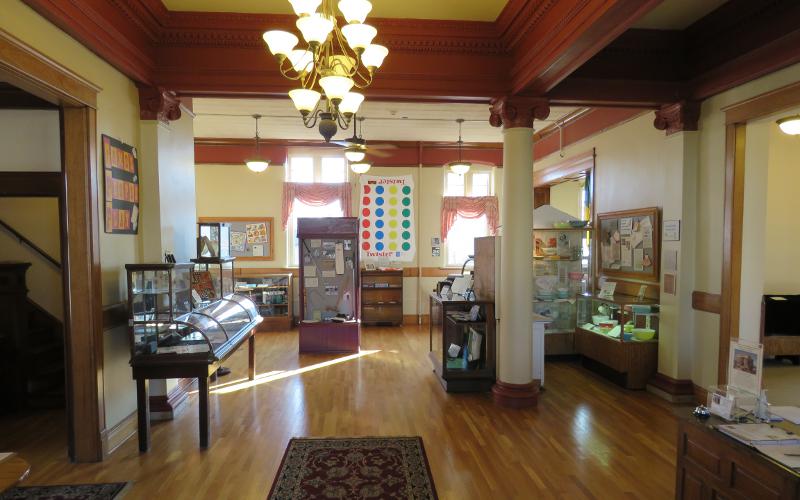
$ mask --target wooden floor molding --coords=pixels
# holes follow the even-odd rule
[[[137,431],[137,413],[134,411],[111,428],[104,430],[101,434],[104,460],[129,439],[135,435]]]

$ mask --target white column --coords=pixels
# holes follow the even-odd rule
[[[495,402],[502,406],[521,408],[537,405],[540,381],[532,378],[533,278],[532,261],[533,197],[533,119],[545,119],[549,114],[549,107],[546,99],[505,97],[492,100],[490,123],[494,126],[502,125],[504,129],[503,174],[503,196],[500,209],[501,225],[500,294],[500,306],[497,336],[497,381],[492,390]]]

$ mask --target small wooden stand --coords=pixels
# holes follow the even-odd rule
[[[361,270],[361,314],[362,324],[369,325],[384,325],[401,326],[403,321],[403,270],[376,270],[372,271]]]

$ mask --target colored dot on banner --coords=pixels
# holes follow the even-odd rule
[[[407,240],[410,239],[411,233],[407,231],[404,231],[402,234],[403,239]]]
[[[365,194],[369,194],[371,191],[371,189],[369,185],[365,185],[364,188],[364,192]]]
[[[397,209],[393,208],[389,209],[389,215],[392,217],[396,217],[397,215]]]
[[[394,185],[389,188],[389,192],[392,194],[396,194],[397,192],[397,186],[394,186]]]
[[[411,200],[409,197],[405,197],[404,199],[403,197],[402,203],[404,206],[408,206],[411,204]]]
[[[406,251],[410,250],[411,246],[410,243],[406,242],[405,241],[402,245],[402,249],[405,251]]]
[[[396,228],[397,226],[397,221],[394,219],[393,219],[389,222],[389,226],[392,228]]]
[[[379,242],[375,244],[376,250],[381,251],[384,249],[384,244],[381,242]]]
[[[402,214],[405,217],[409,217],[411,213],[410,210],[411,209],[403,209]]]
[[[375,203],[380,206],[382,206],[384,203],[384,199],[382,197],[378,197],[377,199],[376,197]]]
[[[397,243],[393,242],[389,244],[389,249],[392,251],[396,251],[397,249]]]
[[[397,198],[393,197],[389,199],[391,205],[397,205]]]
[[[368,242],[363,242],[362,245],[362,249],[366,251],[370,249],[371,247],[370,243]]]
[[[365,239],[369,239],[371,234],[370,231],[366,231],[366,230],[362,232],[362,238]]]
[[[384,215],[384,210],[382,208],[378,208],[375,213],[379,217],[383,217]]]
[[[384,187],[382,186],[377,186],[376,189],[376,193],[379,194],[383,194],[384,192]]]
[[[409,220],[405,220],[402,222],[402,226],[404,229],[408,229],[410,226],[410,222]]]
[[[396,239],[397,237],[397,232],[395,231],[390,231],[389,235],[390,239]]]
[[[410,186],[404,186],[402,189],[402,193],[405,195],[409,195],[411,193],[411,189]]]
[[[366,196],[364,198],[363,196],[362,202],[364,205],[368,205],[370,202],[370,198]]]
[[[371,227],[370,226],[370,221],[368,219],[364,219],[362,222],[362,226],[365,228]]]
[[[377,231],[375,234],[376,239],[383,239],[384,235],[383,231]]]
[[[364,208],[362,211],[362,215],[365,217],[367,217],[369,216],[371,212],[369,208]]]
[[[382,228],[384,225],[384,224],[383,220],[380,220],[380,219],[375,222],[375,226],[378,228]]]

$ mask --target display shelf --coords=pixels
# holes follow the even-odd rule
[[[403,270],[361,270],[362,293],[361,316],[362,324],[369,325],[387,325],[400,326],[403,321]],[[375,286],[378,284],[387,286]]]
[[[293,312],[293,273],[254,273],[250,272],[246,275],[236,275],[235,288],[236,293],[248,296],[255,302],[264,319],[259,327],[259,331],[277,331],[290,329],[294,323]]]

